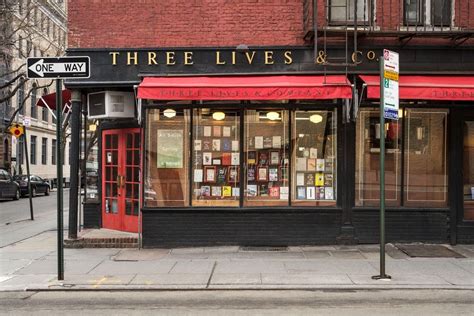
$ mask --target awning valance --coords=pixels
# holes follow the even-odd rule
[[[407,100],[448,100],[470,101],[474,100],[474,77],[464,76],[408,76],[400,76],[399,81],[399,98]],[[372,99],[380,99],[380,77],[371,75],[363,75],[359,77],[367,84],[367,98]]]
[[[56,93],[52,93],[43,96],[39,98],[36,105],[39,106],[45,107],[49,107],[52,111],[56,109]],[[71,99],[71,91],[66,89],[62,91],[62,106],[63,108],[65,104],[69,104]]]
[[[352,97],[352,89],[350,83],[345,76],[339,75],[332,76],[244,76],[198,77],[145,77],[138,88],[138,98],[158,100],[277,100],[300,99],[336,99],[341,98],[348,99]]]

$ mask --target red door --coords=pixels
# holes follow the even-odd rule
[[[131,232],[138,232],[139,199],[140,155],[140,129],[134,128],[132,129],[127,129],[107,130],[103,132],[102,137],[102,209],[103,227],[106,228]]]

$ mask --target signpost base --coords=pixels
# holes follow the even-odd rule
[[[389,275],[383,274],[385,275],[378,275],[372,276],[372,279],[375,280],[382,280],[389,281],[391,280],[391,276]]]

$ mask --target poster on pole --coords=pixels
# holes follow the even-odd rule
[[[383,90],[383,98],[384,118],[394,120],[398,120],[399,100],[399,54],[390,50],[384,49],[383,58],[383,76],[382,80],[383,84],[382,88]]]

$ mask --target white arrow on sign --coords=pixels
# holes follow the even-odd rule
[[[86,62],[79,62],[57,63],[44,63],[44,59],[40,59],[39,61],[29,67],[29,69],[38,75],[42,77],[44,76],[44,73],[82,73],[86,71]]]

